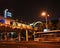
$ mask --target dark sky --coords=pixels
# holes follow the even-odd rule
[[[46,11],[50,16],[49,18],[54,20],[60,18],[60,1],[58,0],[27,0],[29,1],[25,0],[0,0],[0,15],[3,15],[3,10],[7,8],[9,9],[9,12],[10,10],[13,14],[13,17],[11,18],[15,18],[23,21],[30,22],[37,21],[42,19],[41,15],[38,14],[41,14],[42,11]],[[44,19],[44,18],[43,17],[43,19]]]

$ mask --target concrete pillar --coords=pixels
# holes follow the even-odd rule
[[[33,36],[34,34],[34,41],[35,39],[35,30]]]
[[[20,31],[18,34],[18,40],[21,41]]]
[[[28,30],[26,30],[26,41],[28,41]]]
[[[5,36],[5,41],[7,41],[7,32],[5,32],[4,38]]]

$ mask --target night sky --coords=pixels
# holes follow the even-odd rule
[[[6,8],[10,10],[8,11],[11,11],[13,14],[12,18],[17,19],[19,19],[21,22],[21,20],[25,22],[32,22],[42,20],[45,18],[42,18],[40,14],[41,14],[42,11],[46,11],[50,16],[49,19],[51,20],[55,20],[60,18],[60,1],[58,0],[27,0],[29,1],[25,0],[0,0],[0,15],[3,15],[4,8],[5,10]]]

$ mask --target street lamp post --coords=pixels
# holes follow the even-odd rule
[[[47,17],[48,16],[45,17],[46,21],[46,29],[48,29],[48,25],[47,20],[48,22]]]
[[[46,24],[46,29],[48,29],[48,18],[46,17],[50,16],[45,13],[47,12],[42,12],[42,14],[41,15],[45,17],[46,22],[45,26]]]

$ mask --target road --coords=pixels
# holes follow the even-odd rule
[[[60,42],[37,42],[31,41],[29,42],[1,42],[0,44],[0,48],[60,48]]]

